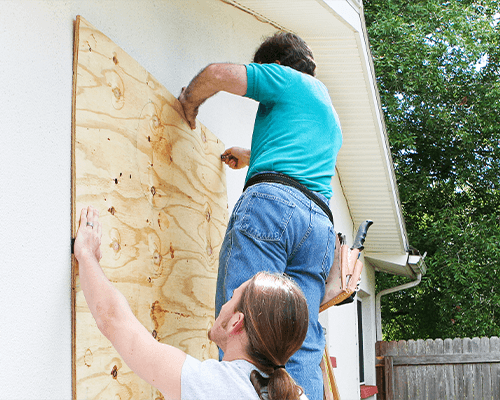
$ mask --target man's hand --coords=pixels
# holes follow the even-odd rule
[[[250,157],[251,153],[249,149],[246,149],[238,147],[232,147],[226,150],[221,156],[222,161],[232,169],[240,169],[244,167],[249,165]]]
[[[75,241],[74,250],[75,257],[80,261],[86,257],[91,258],[95,258],[98,263],[102,257],[101,249],[100,249],[102,233],[102,229],[98,219],[100,213],[94,208],[90,206],[87,208],[83,208],[81,212],[80,224]]]

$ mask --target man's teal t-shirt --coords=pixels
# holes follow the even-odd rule
[[[250,164],[247,175],[247,180],[256,173],[268,171],[280,172],[293,178],[311,190],[322,194],[330,199],[332,195],[331,179],[335,172],[336,157],[342,143],[342,135],[338,117],[334,109],[326,87],[317,79],[309,75],[278,64],[253,64],[247,64],[247,91],[246,96],[259,102],[252,139]]]

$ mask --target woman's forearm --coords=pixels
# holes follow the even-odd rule
[[[99,329],[107,338],[111,340],[116,331],[121,321],[126,319],[127,313],[131,312],[129,305],[125,298],[112,284],[105,275],[99,263],[95,257],[90,256],[84,256],[79,259],[79,268],[80,284],[85,297],[86,301]]]

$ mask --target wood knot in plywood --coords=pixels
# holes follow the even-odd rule
[[[157,218],[158,226],[163,232],[166,228],[167,230],[170,226],[169,216],[166,212],[162,210],[158,215],[158,220]]]
[[[163,325],[165,321],[165,310],[161,307],[160,303],[157,299],[156,301],[152,303],[150,310],[150,316],[154,325],[154,332],[158,332],[159,328],[159,327],[164,326]]]
[[[161,125],[159,117],[157,115],[153,115],[153,117],[151,119],[151,126],[153,130],[157,130]]]
[[[162,257],[160,253],[156,250],[155,251],[153,254],[153,261],[155,265],[160,265],[162,260]]]
[[[174,257],[174,251],[175,251],[171,242],[170,243],[169,252],[171,256],[172,260]]]
[[[207,222],[210,222],[211,220],[212,215],[212,211],[211,207],[209,203],[206,203],[204,209],[205,217]]]
[[[157,84],[152,76],[148,74],[148,76],[146,80],[146,83],[149,88],[155,90],[157,89]]]
[[[119,88],[117,87],[116,87],[112,89],[113,93],[116,98],[116,99],[120,99],[122,95],[122,94]]]
[[[109,208],[108,211],[110,213],[113,215],[114,215],[116,211],[114,207],[113,206]]]
[[[113,378],[113,379],[117,379],[117,377],[118,369],[116,365],[114,365],[112,369],[111,374]]]
[[[85,43],[86,46],[89,52],[92,52],[92,48],[96,46],[95,38],[92,36],[91,35]]]
[[[117,111],[123,108],[125,102],[124,97],[125,93],[125,89],[123,81],[119,74],[113,70],[105,70],[104,73],[104,77],[107,85],[111,90],[112,95],[111,102],[113,106]]]
[[[113,252],[118,253],[120,251],[121,247],[118,241],[116,240],[114,240],[111,244],[111,246],[110,247],[115,251]]]
[[[109,232],[109,237],[110,241],[109,246],[113,251],[114,255],[114,259],[116,260],[120,257],[121,243],[121,237],[120,233],[117,228],[112,228]]]
[[[92,365],[93,361],[93,354],[91,350],[89,349],[87,349],[84,356],[84,364],[88,367],[90,367]]]

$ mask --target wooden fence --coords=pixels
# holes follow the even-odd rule
[[[484,338],[445,339],[389,342],[376,342],[378,400],[384,400],[487,400],[500,400],[500,339],[496,337]]]

